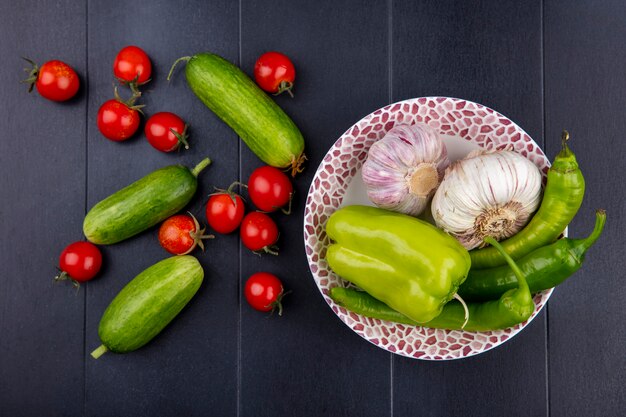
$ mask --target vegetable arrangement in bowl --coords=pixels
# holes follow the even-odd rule
[[[414,322],[428,327],[445,328],[451,330],[464,329],[466,324],[445,326],[448,311],[458,311],[458,307],[451,307],[440,321],[436,320],[450,299],[455,298],[469,315],[464,321],[472,321],[469,329],[498,330],[519,324],[529,318],[534,308],[526,275],[532,276],[535,290],[553,288],[544,282],[557,283],[567,278],[576,269],[566,268],[568,257],[575,258],[575,265],[580,265],[580,259],[601,233],[605,218],[603,210],[598,213],[598,225],[591,237],[577,245],[568,240],[542,247],[542,241],[553,242],[569,222],[582,202],[584,183],[574,155],[567,144],[569,135],[564,131],[561,150],[550,169],[542,204],[543,210],[568,201],[570,209],[546,216],[541,209],[534,215],[532,224],[525,225],[539,204],[541,188],[541,174],[534,164],[522,156],[511,151],[486,151],[473,152],[447,169],[444,178],[433,199],[431,210],[438,229],[416,218],[386,210],[361,206],[344,207],[331,215],[326,225],[326,233],[333,243],[327,249],[326,260],[333,271]],[[472,262],[474,298],[497,299],[467,306],[457,291],[462,292],[470,267],[470,259],[489,258],[488,251],[504,260],[508,267],[491,271]],[[450,280],[450,270],[460,263],[455,257],[460,248],[438,242],[437,235],[466,247],[460,251],[467,258]],[[355,298],[342,293],[341,305],[350,309]],[[514,261],[538,247],[539,253],[527,255],[522,270]],[[370,154],[391,135],[395,138],[399,129],[395,128],[370,149]],[[491,247],[476,250],[474,258],[464,249],[473,249],[482,244]],[[365,161],[363,175],[373,175],[371,166]],[[430,290],[440,297],[424,297],[424,293]],[[480,279],[494,286],[480,287]],[[507,278],[507,286],[497,282]],[[516,242],[507,238],[517,236]]]
[[[462,358],[488,350],[508,340],[526,326],[546,303],[554,288],[580,268],[586,253],[601,235],[607,215],[598,209],[594,231],[585,239],[559,238],[581,205],[585,182],[568,143],[569,135],[564,131],[561,150],[551,165],[527,134],[504,116],[481,105],[456,98],[430,97],[397,102],[373,113],[358,122],[341,137],[320,164],[307,198],[304,227],[305,247],[313,277],[330,307],[348,326],[371,343],[404,356],[433,360]],[[432,236],[432,228],[455,244],[444,244]],[[417,200],[426,206],[422,209],[405,210]],[[436,166],[447,165],[442,176]],[[420,186],[429,192],[414,193]]]

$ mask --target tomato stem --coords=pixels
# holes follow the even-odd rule
[[[220,190],[218,191],[223,191],[228,194],[233,202],[234,206],[237,207],[237,201],[236,197],[238,196],[243,199],[243,198],[233,191],[234,187],[237,186],[242,187],[247,189],[248,187],[247,185],[238,181],[234,181],[234,182],[230,184],[228,188],[225,190]]]
[[[80,283],[74,279],[65,271],[61,271],[58,275],[54,277],[54,281],[56,282],[69,280],[76,289],[77,293],[80,288]]]
[[[29,68],[24,68],[24,71],[29,74],[27,78],[21,81],[21,83],[28,84],[30,85],[28,91],[30,94],[33,90],[38,77],[39,72],[39,68],[37,64],[32,60],[25,57],[21,57],[26,61],[33,67]]]
[[[270,316],[275,312],[273,311],[278,310],[278,315],[282,317],[283,310],[282,301],[285,295],[289,294],[292,291],[286,291],[285,293],[284,288],[277,297],[277,299],[268,306],[267,307],[271,306],[272,310],[271,311]]]
[[[291,82],[286,81],[282,81],[279,85],[278,90],[274,95],[276,96],[282,94],[283,92],[287,92],[291,98],[294,98],[294,93],[293,95],[292,89],[294,84]]]
[[[167,77],[167,81],[169,82],[173,74],[174,70],[178,64],[182,61],[186,61],[187,62],[193,57],[189,56],[185,56],[180,58],[179,58],[175,61],[171,67]]]
[[[241,198],[241,200],[246,201],[241,195],[236,193],[232,190],[235,186],[239,185],[240,187],[249,188],[246,184],[238,182],[239,181],[234,181],[227,189],[223,189],[218,187],[214,187],[215,192],[208,195],[211,196],[221,194],[226,194],[230,197],[236,209],[237,205],[237,197]]]
[[[191,171],[193,175],[197,178],[200,172],[206,168],[207,166],[211,164],[211,160],[208,157],[199,162]]]
[[[59,274],[54,277],[54,281],[59,282],[57,281],[62,281],[70,279],[70,278],[69,274],[65,271],[61,271]]]
[[[95,359],[97,359],[105,353],[108,352],[108,348],[103,344],[101,345],[93,351],[91,352],[91,356]]]
[[[172,128],[170,128],[170,130],[174,135],[177,139],[179,143],[178,147],[180,147],[180,145],[183,145],[185,149],[189,149],[189,145],[187,140],[188,138],[187,130],[188,128],[188,124],[185,124],[184,130],[183,130],[182,134],[177,132],[177,131]]]
[[[290,215],[291,213],[292,208],[292,204],[294,192],[292,191],[289,196],[289,201],[287,210],[286,211],[283,207],[281,210],[285,215]]]
[[[228,193],[233,193],[233,189],[235,186],[239,186],[244,188],[248,188],[249,187],[245,184],[238,181],[234,181],[233,183],[229,185],[228,189],[225,191]]]
[[[269,254],[276,256],[278,256],[279,255],[278,248],[276,245],[272,245],[270,246],[266,246],[262,248],[262,251]]]
[[[138,83],[139,75],[138,73],[133,79],[133,80],[128,81],[124,79],[120,78],[117,78],[119,82],[123,85],[127,85],[132,90],[137,90],[139,86],[143,86],[151,81],[151,79],[147,79],[147,80],[141,83]]]
[[[143,114],[142,108],[146,105],[135,105],[136,100],[141,97],[142,93],[136,88],[136,86],[131,83],[129,85],[132,93],[131,97],[127,100],[123,100],[119,94],[118,86],[114,86],[114,99],[119,102],[123,104],[132,110],[136,110]]]
[[[203,252],[205,250],[204,245],[202,241],[204,239],[213,239],[216,237],[213,235],[204,235],[206,228],[201,228],[199,223],[195,216],[190,212],[188,212],[192,219],[194,223],[195,230],[189,232],[190,237],[194,240],[194,245],[186,252],[180,255],[185,255],[189,253],[194,249],[196,245],[200,247]]]

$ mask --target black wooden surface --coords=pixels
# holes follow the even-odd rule
[[[0,0],[0,148],[0,344],[0,416],[229,415],[252,416],[414,416],[477,415],[613,416],[626,415],[626,319],[621,271],[625,266],[622,236],[626,233],[623,171],[626,149],[626,6],[620,1],[379,1],[202,1],[70,2]],[[342,324],[324,303],[310,275],[303,249],[301,224],[305,197],[316,166],[337,137],[362,116],[392,101],[427,95],[459,96],[498,109],[530,133],[551,158],[558,150],[560,129],[568,128],[589,186],[583,207],[569,229],[574,237],[589,233],[595,208],[606,207],[609,218],[606,234],[591,252],[583,269],[554,293],[545,311],[514,339],[487,353],[461,361],[434,363],[398,357],[370,345]],[[201,175],[199,192],[188,208],[203,219],[203,205],[214,186],[224,187],[237,178],[244,181],[261,162],[188,89],[181,70],[169,86],[164,77],[175,58],[206,50],[217,52],[250,73],[256,57],[267,50],[280,50],[292,57],[297,69],[296,98],[275,98],[305,134],[309,168],[297,179],[294,215],[273,214],[281,230],[281,256],[259,258],[240,246],[238,236],[219,236],[199,258],[207,274],[202,289],[180,316],[148,346],[128,355],[108,354],[96,361],[88,353],[99,344],[96,325],[110,300],[133,276],[166,255],[158,245],[154,229],[118,245],[104,248],[105,266],[102,274],[75,294],[68,286],[51,284],[61,249],[81,237],[83,213],[101,198],[158,167],[173,163],[192,165],[207,155],[215,162]],[[156,71],[144,99],[147,114],[174,110],[191,124],[191,150],[168,156],[153,150],[142,135],[120,145],[102,138],[94,121],[99,104],[112,96],[112,62],[117,50],[128,44],[138,44],[150,54]],[[76,67],[84,86],[75,100],[59,105],[25,92],[20,55],[38,60],[61,59]],[[292,292],[285,300],[285,316],[268,318],[248,308],[239,291],[249,274],[262,270],[278,274]]]
[[[585,173],[587,185],[585,199],[579,214],[571,224],[572,234],[585,235],[593,228],[593,211],[598,208],[606,208],[608,221],[605,235],[587,259],[584,267],[573,280],[565,282],[550,301],[548,334],[549,358],[550,404],[552,415],[626,415],[626,314],[623,310],[626,290],[622,283],[622,272],[626,266],[624,236],[626,232],[626,183],[623,178],[626,165],[626,117],[626,11],[626,4],[618,0],[600,3],[556,1],[545,3],[545,75],[546,137],[556,137],[562,128],[568,127],[572,136],[572,146],[576,146],[579,162]],[[552,154],[558,151],[558,140],[547,141],[547,151]]]

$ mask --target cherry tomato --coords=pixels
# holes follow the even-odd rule
[[[243,199],[238,195],[231,192],[232,184],[229,190],[211,195],[206,206],[206,214],[208,223],[212,229],[221,234],[227,234],[232,232],[238,228],[244,216],[245,208]]]
[[[259,251],[263,251],[274,255],[278,255],[275,245],[278,239],[279,235],[278,229],[274,221],[266,214],[259,212],[251,212],[246,215],[242,221],[240,231],[240,236],[243,244],[249,249],[255,252]]]
[[[80,82],[77,74],[71,66],[59,60],[54,60],[46,62],[39,68],[33,61],[26,59],[33,67],[29,70],[29,78],[23,81],[30,84],[29,93],[35,85],[38,91],[41,96],[52,101],[62,102],[70,99],[75,96],[80,86]]]
[[[256,207],[261,210],[267,212],[272,212],[288,204],[290,205],[293,192],[293,187],[287,175],[275,167],[266,166],[255,169],[249,178],[248,185],[248,191],[250,198]],[[290,207],[285,213],[290,214]]]
[[[59,259],[59,265],[61,272],[55,279],[56,281],[71,279],[76,287],[79,282],[89,281],[97,275],[102,265],[102,256],[98,247],[91,243],[86,241],[78,241],[67,246],[62,252]]]
[[[192,215],[181,214],[172,216],[164,221],[160,227],[158,235],[160,245],[168,252],[175,255],[184,255],[192,252],[197,245],[204,251],[203,239],[215,238],[213,235],[204,235],[205,229],[201,228],[196,218]]]
[[[247,281],[245,285],[244,292],[245,297],[250,306],[259,311],[264,312],[278,310],[278,314],[282,316],[282,306],[281,301],[285,294],[283,286],[280,280],[275,275],[265,272],[260,272],[252,275]]]
[[[136,46],[126,46],[118,52],[113,65],[113,71],[116,78],[121,82],[126,84],[135,83],[135,85],[142,85],[149,81],[151,76],[152,67],[150,59],[146,53],[140,48]]]
[[[113,141],[123,141],[133,136],[139,127],[140,121],[139,111],[131,106],[116,99],[112,99],[105,102],[99,109],[97,117],[97,126],[101,133],[107,138]]]
[[[277,95],[283,92],[287,91],[289,95],[293,97],[292,90],[295,77],[295,69],[293,64],[287,56],[278,52],[267,52],[260,56],[256,62],[254,70],[254,74],[256,82],[263,90]]]
[[[183,120],[175,114],[170,112],[160,112],[153,115],[147,120],[144,131],[149,143],[156,149],[165,152],[170,152],[177,149],[182,145],[186,149],[190,149],[187,140],[187,126]]]

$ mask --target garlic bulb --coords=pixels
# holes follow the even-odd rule
[[[373,203],[379,207],[412,215],[419,215],[427,206],[428,202],[443,178],[445,170],[450,164],[445,146],[434,130],[425,125],[400,125],[393,128],[380,140],[373,144],[368,153],[368,157],[363,166],[362,177],[367,189],[368,196]]]
[[[465,159],[455,162],[449,167],[441,184],[434,196],[431,207],[432,214],[437,226],[456,237],[467,250],[483,245],[483,237],[490,236],[499,241],[511,236],[523,228],[539,205],[541,198],[541,174],[537,166],[523,156],[512,151],[504,151],[486,152],[481,150],[470,153]]]

